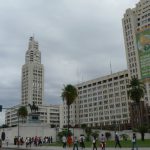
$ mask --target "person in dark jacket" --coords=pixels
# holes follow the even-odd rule
[[[120,140],[117,132],[115,135],[115,147],[116,149],[117,145],[121,148]]]
[[[137,150],[138,150],[137,142],[136,138],[136,134],[134,133],[133,132],[132,141],[132,150],[134,150],[135,147],[136,149]]]

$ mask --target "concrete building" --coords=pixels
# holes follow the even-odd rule
[[[137,77],[143,81],[145,85],[146,89],[146,93],[144,98],[145,104],[145,111],[143,106],[143,112],[147,112],[148,104],[150,107],[150,0],[140,0],[140,2],[136,4],[136,7],[132,9],[127,9],[122,20],[124,37],[125,46],[128,70],[117,73],[107,76],[102,77],[88,81],[87,81],[76,86],[78,90],[79,96],[75,103],[71,107],[71,115],[70,124],[74,123],[79,125],[83,124],[87,124],[89,126],[106,126],[113,125],[114,121],[117,124],[127,124],[127,126],[131,126],[130,119],[131,115],[129,111],[129,104],[130,100],[128,100],[127,93],[127,87],[129,80],[133,77]],[[67,111],[65,101],[64,104],[64,124],[67,125]],[[143,113],[143,121],[146,118],[150,117]]]
[[[39,109],[38,113],[39,115],[39,119],[42,125],[43,124],[49,124],[49,127],[59,127],[63,125],[60,125],[60,113],[61,109],[60,106],[56,105],[41,105],[40,107],[39,105]],[[5,123],[9,126],[16,126],[18,123],[17,110],[18,110],[21,105],[22,107],[21,103],[20,105],[15,105],[17,106],[12,107],[8,110],[7,111],[5,115]],[[22,119],[20,117],[19,122],[22,123]],[[27,108],[29,113],[30,113],[30,110],[28,106]],[[26,123],[28,119],[26,120],[24,120],[23,123]]]
[[[21,104],[14,106],[7,110],[5,116],[5,123],[9,126],[13,126],[17,125],[18,122],[17,111],[18,110],[20,106],[26,106],[28,110],[28,114],[31,111],[28,105],[31,104],[33,104],[33,102],[38,106],[39,110],[38,109],[39,119],[42,124],[49,124],[50,127],[58,127],[62,126],[62,120],[60,125],[60,112],[62,108],[61,105],[47,105],[43,103],[44,99],[44,67],[42,63],[41,65],[41,53],[39,50],[38,46],[38,42],[34,40],[34,37],[30,37],[29,41],[28,50],[26,51],[25,62],[25,63],[22,68],[22,90]],[[25,124],[28,119],[27,120],[23,120]],[[20,122],[22,122],[21,119]]]
[[[150,1],[148,0],[140,0],[136,5],[136,7],[131,9],[132,8],[127,9],[122,20],[124,37],[125,46],[127,62],[128,66],[129,73],[129,77],[137,77],[140,79],[142,79],[145,84],[146,90],[145,100],[150,106]]]
[[[135,8],[130,9],[132,8],[127,9],[122,20],[123,27],[124,39],[126,54],[130,80],[133,77],[138,77],[139,80],[140,78],[143,83],[144,81],[146,91],[145,96],[143,99],[143,102],[140,102],[140,107],[141,113],[136,113],[139,112],[139,108],[135,104],[131,104],[130,113],[131,111],[131,123],[134,128],[138,126],[140,126],[139,122],[144,122],[145,124],[149,124],[150,122],[150,114],[148,110],[150,107],[150,1],[148,0],[141,0],[136,4]]]
[[[78,97],[74,104],[71,105],[70,113],[70,125],[74,125],[75,126],[85,124],[91,127],[98,127],[102,128],[106,127],[117,126],[121,128],[129,128],[130,126],[129,106],[128,105],[129,102],[127,94],[127,89],[129,81],[128,72],[129,71],[125,70],[113,74],[98,78],[81,83],[76,85],[76,87],[78,90]],[[64,125],[67,125],[67,107],[65,101],[64,102]]]
[[[38,41],[37,43],[34,39],[34,37],[30,37],[29,42],[28,50],[27,50],[25,58],[25,63],[22,68],[22,99],[21,101],[23,105],[32,104],[34,101],[36,105],[41,105],[43,104],[44,94],[44,67],[42,63],[41,65],[41,53],[38,48]]]

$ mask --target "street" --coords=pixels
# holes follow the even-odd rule
[[[16,146],[11,145],[13,146],[3,147],[2,150],[15,150],[19,149],[24,150],[73,150],[72,146],[71,148],[67,148],[65,149],[61,147],[46,146],[44,146],[34,147],[34,146],[30,148],[31,147],[26,148],[25,146],[20,146],[19,148]],[[131,150],[131,148],[107,148],[104,150]],[[150,150],[150,148],[138,148],[138,150]],[[93,150],[92,146],[91,148],[87,148],[83,149],[84,150]],[[97,150],[101,150],[102,149],[98,147]],[[80,150],[82,150],[81,148],[77,149]]]

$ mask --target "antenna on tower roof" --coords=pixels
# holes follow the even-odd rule
[[[111,60],[110,61],[110,73],[112,76],[112,71]]]

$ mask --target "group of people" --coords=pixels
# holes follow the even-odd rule
[[[68,143],[68,147],[71,147],[73,143],[73,150],[77,149],[78,150],[79,145],[83,150],[85,148],[85,144],[84,143],[85,139],[84,135],[80,135],[79,141],[78,138],[76,136],[72,139],[73,138],[69,135],[68,137],[64,136],[62,137],[63,147],[63,148],[67,148],[66,147]]]
[[[85,142],[85,137],[82,135],[81,134],[79,140],[76,136],[72,139],[71,135],[70,137],[69,135],[66,139],[66,136],[63,136],[62,139],[63,144],[63,148],[66,148],[67,145],[67,143],[70,148],[73,143],[73,150],[76,150],[74,149],[78,150],[79,145],[82,148],[80,149],[84,149],[85,147],[84,140]],[[105,134],[101,134],[100,139],[99,137],[100,145],[101,149],[104,150],[105,150],[106,143],[106,139],[104,135]],[[131,140],[132,142],[132,150],[134,150],[135,147],[136,149],[137,150],[138,150],[136,139],[136,135],[134,132]],[[118,133],[115,133],[115,149],[117,146],[121,148],[122,147],[120,141],[120,139]],[[97,144],[98,138],[97,140],[96,136],[94,136],[92,142],[92,144],[93,150],[97,150]]]
[[[85,140],[85,139],[84,135],[80,135],[79,139],[75,136],[72,140],[72,137],[71,136],[65,137],[67,136],[63,136],[62,139],[63,144],[63,148],[67,148],[66,147],[68,143],[68,147],[72,147],[70,146],[73,145],[73,150],[76,150],[74,149],[78,150],[79,145],[80,146],[82,150],[83,149],[85,148],[85,142],[84,144]],[[104,134],[102,134],[100,138],[100,139],[102,150],[105,150],[105,144],[106,140]],[[92,143],[93,145],[93,150],[96,149],[97,150],[97,139],[94,135]]]
[[[136,135],[134,132],[131,139],[132,145],[132,150],[134,150],[135,147],[136,149],[137,150],[138,150],[137,142]],[[115,149],[118,145],[121,149],[121,146],[118,134],[116,132],[115,137]]]
[[[31,145],[37,146],[41,146],[43,144],[48,143],[52,143],[53,141],[52,135],[51,137],[49,137],[45,136],[44,138],[39,137],[35,136],[35,137],[30,138],[32,137],[26,137],[25,144],[26,142],[26,147],[30,146],[31,148]]]
[[[100,139],[100,146],[102,150],[105,150],[106,140],[106,139],[104,135],[105,134],[101,134]],[[92,144],[93,142],[93,150],[97,150],[97,139],[95,135],[93,138]]]
[[[19,137],[19,140],[18,137],[15,137],[14,140],[14,145],[19,145],[17,144],[22,145],[25,143],[26,147],[29,147],[27,146],[31,147],[31,145],[38,146],[39,146],[45,143],[52,143],[53,141],[53,140],[52,136],[47,137],[46,135],[44,138],[43,138],[37,136],[33,137],[27,137],[26,136],[25,141],[23,137]]]

